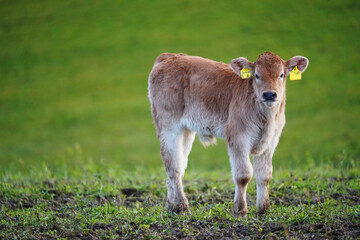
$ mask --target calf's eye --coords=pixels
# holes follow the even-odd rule
[[[259,78],[258,74],[255,74],[256,79],[260,79]]]
[[[284,74],[282,73],[281,72],[280,78],[283,78]]]

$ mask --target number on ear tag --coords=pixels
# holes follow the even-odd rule
[[[301,71],[299,70],[298,69],[296,65],[290,73],[290,80],[301,80]]]
[[[241,77],[242,78],[244,79],[252,77],[252,73],[251,73],[250,69],[244,68],[240,71]]]

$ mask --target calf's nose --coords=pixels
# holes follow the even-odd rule
[[[273,101],[275,100],[277,96],[276,92],[275,92],[269,91],[271,92],[265,92],[263,93],[263,97],[265,101]]]

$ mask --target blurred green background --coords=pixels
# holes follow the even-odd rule
[[[70,171],[100,166],[111,171],[132,171],[137,168],[153,169],[162,168],[158,142],[152,121],[147,94],[147,78],[156,57],[163,52],[182,52],[229,63],[233,58],[244,56],[253,62],[263,51],[273,51],[285,60],[296,55],[309,57],[310,64],[301,81],[287,81],[287,122],[273,161],[275,168],[296,168],[324,164],[338,164],[346,155],[358,162],[360,150],[360,72],[359,68],[360,56],[360,2],[356,0],[334,1],[204,1],[161,1],[87,0],[49,1],[43,0],[23,1],[0,0],[0,172],[15,170],[25,174],[36,169],[40,170],[45,166],[55,171]],[[189,161],[189,169],[230,169],[225,142],[219,139],[218,145],[205,149],[196,139]]]

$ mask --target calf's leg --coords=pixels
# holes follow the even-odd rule
[[[182,181],[185,171],[187,164],[187,157],[190,152],[195,133],[191,132],[188,129],[174,128],[173,129],[164,131],[160,134],[161,150],[161,154],[167,174],[167,200],[165,206],[167,210],[177,213],[182,213],[189,210],[188,201],[185,196],[183,189]]]
[[[252,167],[248,153],[242,149],[242,150],[237,147],[229,147],[229,153],[232,172],[233,178],[235,185],[235,194],[233,206],[233,212],[235,217],[245,217],[247,213],[246,191],[249,182],[250,182],[253,172]]]
[[[258,213],[261,214],[265,213],[265,212],[269,207],[269,183],[272,176],[272,169],[273,171],[272,162],[272,156],[271,152],[267,151],[260,155],[253,155],[253,159],[254,173],[256,179],[257,191],[257,199],[256,204]]]
[[[194,142],[195,137],[196,133],[195,132],[190,130],[186,128],[185,128],[183,133],[182,142],[183,158],[182,158],[184,162],[184,172],[187,167],[188,159],[188,157],[191,151],[193,142]]]

